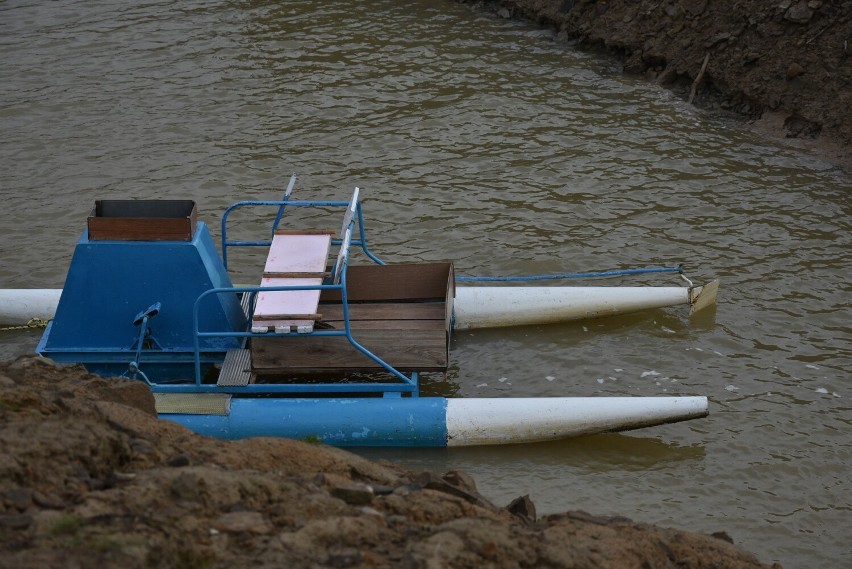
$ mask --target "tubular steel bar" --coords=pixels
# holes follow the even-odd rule
[[[289,201],[297,179],[297,174],[293,172],[287,187],[282,201],[286,202]],[[277,229],[282,218],[286,207],[286,204],[280,206],[276,215],[272,228],[272,237]]]
[[[227,222],[231,212],[244,207],[278,207],[280,212],[282,207],[348,207],[351,202],[341,201],[299,201],[286,199],[278,201],[270,200],[246,200],[236,202],[227,208],[223,214],[221,221],[221,243],[223,266],[228,270],[228,247],[235,246],[269,246],[272,241],[228,241],[227,236]],[[385,264],[382,260],[370,251],[367,242],[364,228],[362,207],[360,201],[357,204],[357,220],[359,239],[353,240],[350,245],[360,247],[367,257],[380,266]],[[332,244],[337,246],[341,244],[341,239],[333,239]]]

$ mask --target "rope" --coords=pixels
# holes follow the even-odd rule
[[[500,281],[504,282],[511,281],[529,281],[561,279],[601,278],[603,277],[624,276],[654,273],[683,273],[683,266],[679,265],[676,267],[664,267],[633,269],[618,270],[599,272],[573,273],[564,273],[548,275],[518,276],[496,276],[492,277],[470,276],[457,276],[456,281]]]
[[[49,321],[36,317],[29,319],[26,325],[13,326],[0,328],[0,331],[9,331],[31,329],[37,329],[46,327]]]

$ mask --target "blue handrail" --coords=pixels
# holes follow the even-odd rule
[[[223,266],[228,270],[228,247],[235,246],[271,246],[271,240],[257,241],[228,241],[227,236],[227,224],[229,216],[233,211],[245,207],[278,207],[280,212],[283,207],[348,207],[350,202],[340,201],[297,201],[286,199],[288,200],[244,200],[233,203],[224,211],[221,221],[221,243]],[[351,245],[360,247],[366,256],[377,264],[382,265],[386,264],[380,258],[371,252],[368,246],[364,226],[361,202],[357,202],[357,220],[359,239],[352,241]],[[341,239],[333,239],[332,245],[341,245]]]
[[[193,306],[193,340],[195,375],[195,390],[202,390],[201,375],[200,338],[217,337],[304,337],[308,336],[331,337],[345,337],[351,345],[402,382],[398,384],[378,383],[361,384],[351,383],[339,391],[350,390],[357,385],[359,390],[382,391],[404,391],[416,396],[418,387],[418,373],[414,372],[408,377],[384,360],[362,345],[353,337],[349,312],[347,287],[348,255],[344,255],[340,272],[339,284],[301,285],[286,285],[270,287],[252,286],[214,288],[203,292],[196,300]],[[309,333],[247,332],[222,331],[202,332],[199,328],[199,313],[203,299],[214,294],[255,294],[261,291],[267,292],[311,290],[328,291],[339,291],[343,308],[344,330],[315,330]],[[328,201],[248,201],[238,202],[229,207],[223,215],[222,227],[223,261],[226,257],[227,245],[242,245],[246,242],[228,242],[226,236],[228,214],[241,207],[251,206],[330,207],[349,206],[350,202]],[[360,239],[351,241],[350,245],[360,246],[367,256],[379,264],[385,264],[370,252],[367,246],[363,226],[363,219],[360,203],[356,202],[357,221]],[[330,384],[289,384],[281,389],[268,389],[275,386],[263,386],[262,392],[283,392],[299,390],[332,391]],[[354,218],[349,222],[347,231],[351,232],[356,222]],[[253,391],[242,386],[235,389],[241,392]],[[343,247],[342,240],[334,240]],[[176,385],[171,391],[181,390]],[[250,321],[252,315],[250,310],[248,316]]]

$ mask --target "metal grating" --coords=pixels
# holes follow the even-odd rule
[[[217,386],[244,386],[251,382],[251,359],[250,350],[246,349],[231,349],[227,351],[217,382]]]
[[[158,414],[197,414],[228,415],[230,411],[230,402],[231,396],[227,394],[203,393],[154,393],[155,405]]]
[[[244,292],[241,296],[241,307],[246,318],[249,319],[251,312],[251,308],[249,305],[252,294],[249,292]]]

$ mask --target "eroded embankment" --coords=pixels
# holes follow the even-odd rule
[[[183,427],[155,418],[152,395],[142,382],[95,377],[78,368],[62,368],[39,358],[27,357],[0,366],[0,544],[0,567],[242,567],[250,563],[256,567],[551,567],[616,568],[674,567],[739,569],[764,567],[754,557],[730,544],[724,533],[711,537],[656,527],[621,518],[600,518],[578,511],[536,519],[533,503],[522,497],[505,509],[493,504],[479,494],[472,479],[463,473],[415,474],[390,464],[376,464],[342,450],[282,439],[259,439],[231,442],[197,436]]]
[[[506,18],[523,18],[558,30],[560,38],[590,49],[604,49],[623,58],[627,73],[642,74],[680,93],[698,106],[750,120],[768,136],[785,138],[803,150],[813,150],[841,165],[852,167],[852,0],[781,0],[773,3],[760,0],[528,0],[458,0],[492,10]]]

